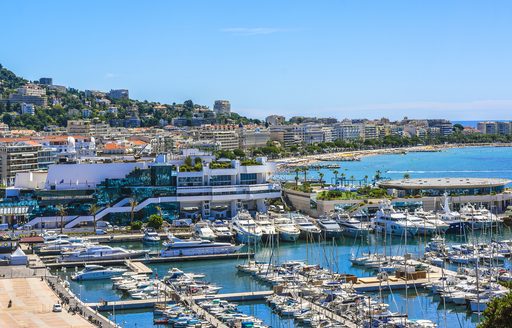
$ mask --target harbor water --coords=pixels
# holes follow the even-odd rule
[[[363,179],[365,175],[372,177],[376,170],[380,170],[383,176],[393,179],[401,178],[407,172],[412,178],[435,177],[487,177],[512,179],[512,148],[498,148],[480,147],[478,148],[462,148],[430,153],[411,153],[404,155],[384,155],[365,157],[359,162],[339,162],[341,168],[337,171],[345,173],[346,177],[353,176],[357,179]],[[361,238],[352,238],[346,237],[336,240],[328,240],[321,243],[280,243],[278,247],[259,246],[256,251],[256,259],[264,261],[284,262],[290,260],[303,260],[313,264],[319,264],[336,272],[353,274],[360,277],[376,275],[374,271],[352,266],[349,260],[351,256],[367,252],[391,255],[400,255],[406,252],[415,255],[422,254],[427,240],[420,237],[407,239],[407,246],[404,240],[398,237],[384,239],[376,234]],[[410,319],[431,319],[441,327],[477,327],[478,317],[467,312],[465,307],[445,306],[442,301],[425,290],[410,288],[405,298],[405,291],[386,292],[371,294],[383,297],[382,302],[389,303],[392,311],[408,312]],[[148,265],[153,271],[154,276],[163,277],[171,267],[176,267],[186,272],[202,273],[206,275],[205,280],[222,287],[219,293],[225,293],[266,290],[271,287],[255,280],[249,275],[237,273],[236,264],[245,262],[246,258],[229,260],[218,260],[153,264]],[[72,290],[86,302],[96,302],[102,300],[114,301],[126,298],[121,293],[112,289],[112,283],[108,280],[96,280],[98,281],[70,282]],[[120,308],[105,314],[124,327],[153,327],[153,315],[151,309],[129,311]],[[293,320],[280,318],[263,302],[240,303],[242,312],[257,316],[273,327],[294,327]],[[447,243],[462,243],[477,240],[487,242],[491,240],[490,233],[477,232],[469,236],[447,235]],[[162,245],[156,245],[149,247],[139,242],[128,242],[115,245],[133,249],[143,249],[160,250]],[[510,228],[504,226],[499,233],[491,237],[495,239],[512,239]],[[332,170],[322,169],[326,181],[333,177]],[[58,271],[61,276],[69,276],[74,269],[69,267],[66,272]],[[320,171],[310,171],[309,176],[314,177]],[[508,260],[505,265],[510,266]]]

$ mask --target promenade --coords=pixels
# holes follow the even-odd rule
[[[46,282],[39,277],[26,278],[0,279],[0,327],[7,327],[11,328],[20,327],[56,328],[61,327],[72,327],[76,328],[95,327],[79,315],[74,315],[70,312],[64,310],[58,313],[52,312],[53,305],[60,301],[49,287]],[[12,306],[8,307],[9,300],[12,300]]]

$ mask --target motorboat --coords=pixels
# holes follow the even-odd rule
[[[262,238],[263,234],[260,227],[254,221],[249,213],[245,211],[240,211],[236,216],[232,218],[231,225],[232,230],[236,233],[236,237],[238,242],[246,244],[256,244],[260,242]]]
[[[376,232],[384,234],[395,235],[408,235],[413,236],[417,234],[418,229],[417,225],[409,223],[406,216],[403,212],[399,212],[395,210],[389,201],[382,201],[379,206],[379,210],[377,211],[376,215],[372,220],[373,225]]]
[[[199,221],[194,225],[193,229],[193,233],[195,237],[202,239],[211,240],[211,241],[216,240],[217,236],[208,223],[203,221]]]
[[[143,242],[146,243],[159,243],[161,239],[157,232],[153,230],[149,229],[146,229],[146,230],[143,237]]]
[[[468,203],[460,207],[460,215],[462,219],[466,221],[469,227],[473,230],[478,230],[491,227],[497,224],[502,222],[500,218],[499,220],[496,215],[492,213],[488,210],[482,207],[477,208],[474,204]]]
[[[85,265],[85,268],[81,271],[71,276],[72,280],[90,280],[109,279],[113,277],[122,275],[128,270],[124,268],[118,268],[110,267],[106,268],[100,265]]]
[[[436,229],[436,233],[444,233],[451,227],[448,223],[441,219],[439,219],[437,215],[432,211],[426,211],[422,208],[421,207],[416,209],[415,210],[413,215],[416,217],[420,218],[426,222],[426,224],[430,225],[434,225]]]
[[[300,231],[298,227],[294,224],[292,220],[286,217],[280,217],[274,218],[274,222],[276,230],[279,234],[280,240],[284,241],[293,242],[298,239],[300,235]]]
[[[230,228],[228,223],[227,222],[227,221],[220,220],[216,220],[210,223],[210,227],[213,232],[216,236],[217,240],[222,241],[231,241],[234,239],[235,235]]]
[[[367,222],[363,222],[351,216],[346,213],[335,213],[332,217],[338,224],[343,230],[343,234],[347,236],[355,237],[366,236],[372,231],[371,225]]]
[[[321,230],[323,237],[328,238],[336,238],[341,237],[343,230],[334,219],[332,219],[326,216],[325,216],[318,218],[317,223],[318,225]]]
[[[112,247],[105,245],[92,245],[87,247],[70,251],[63,252],[60,261],[65,262],[81,262],[99,260],[104,260],[125,259],[142,257],[148,254],[149,250],[127,250],[123,248],[119,247]]]
[[[304,215],[296,213],[291,215],[291,218],[296,226],[297,226],[300,232],[300,237],[303,238],[311,238],[311,237],[315,238],[319,237],[321,233],[321,229],[316,225],[313,222],[310,218]]]
[[[276,229],[275,224],[272,220],[267,214],[261,213],[257,213],[255,218],[254,220],[261,230],[263,235],[262,238],[267,240],[278,236],[279,235]]]
[[[169,242],[166,243],[166,248],[160,251],[160,256],[165,257],[193,256],[200,255],[225,254],[231,254],[240,250],[245,245],[236,245],[224,242],[215,242],[210,240],[200,239],[192,239],[184,240],[171,235]]]
[[[437,233],[437,228],[434,224],[429,221],[414,215],[411,215],[407,213],[405,213],[405,215],[408,225],[415,226],[416,226],[417,230],[417,235],[424,236],[428,236],[433,235]],[[446,228],[448,228],[448,225],[446,225]]]

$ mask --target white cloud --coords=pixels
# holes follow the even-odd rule
[[[105,74],[104,78],[107,79],[111,79],[117,77],[117,75],[113,73],[108,72],[108,73]]]
[[[267,35],[282,32],[286,32],[291,30],[287,29],[278,28],[258,27],[250,28],[242,27],[237,27],[233,28],[225,28],[220,30],[225,33],[229,33],[235,35],[247,36],[260,35]]]

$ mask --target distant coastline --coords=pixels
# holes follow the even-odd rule
[[[512,147],[512,143],[478,143],[476,144],[454,144],[434,145],[416,146],[396,148],[387,148],[368,150],[350,150],[332,153],[308,155],[301,157],[290,157],[272,160],[272,161],[277,163],[279,168],[306,166],[325,161],[344,161],[359,160],[364,157],[370,156],[392,154],[405,154],[411,152],[438,152],[449,149],[454,148],[483,147]]]

